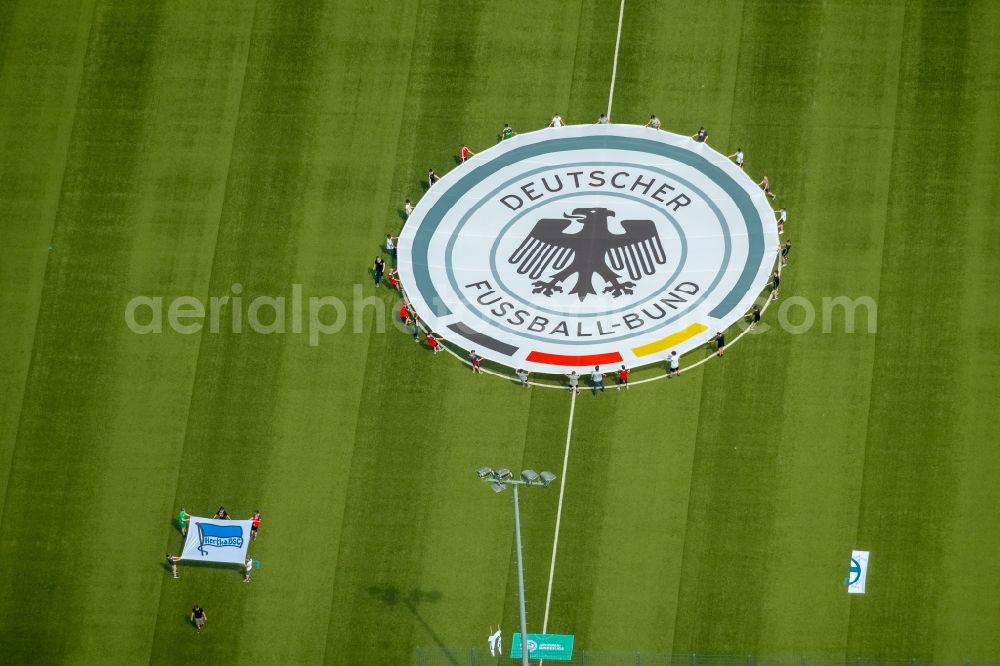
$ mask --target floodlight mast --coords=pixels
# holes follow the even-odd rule
[[[522,662],[523,666],[529,666],[529,652],[527,639],[525,595],[522,556],[522,546],[519,511],[518,485],[514,483],[513,488],[517,561],[519,604],[519,613],[521,640]]]
[[[520,523],[518,486],[522,485],[547,487],[557,477],[553,473],[546,471],[539,473],[529,469],[522,471],[520,479],[515,479],[510,469],[504,468],[495,471],[489,467],[482,467],[477,470],[477,475],[480,480],[490,483],[493,490],[499,494],[509,486],[513,487],[518,583],[520,631],[521,637],[522,666],[530,666],[526,622],[526,615],[522,551],[522,543]]]

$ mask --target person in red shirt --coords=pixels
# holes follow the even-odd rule
[[[442,348],[442,347],[436,338],[432,333],[428,332],[426,336],[426,341],[435,354],[439,352]]]
[[[622,365],[617,374],[618,382],[617,390],[620,391],[624,385],[625,390],[628,390],[628,377],[629,371],[624,364]]]
[[[474,374],[482,374],[481,363],[481,357],[476,354],[475,350],[471,350],[469,358],[471,367]]]
[[[255,511],[251,519],[251,540],[255,541],[256,540],[261,519],[260,513],[259,511]]]
[[[390,286],[391,287],[399,291],[399,282],[398,275],[394,269],[390,269],[387,277],[387,281]]]
[[[460,150],[460,157],[462,162],[464,162],[468,159],[475,154],[467,145],[463,144]]]
[[[405,324],[408,320],[410,315],[408,307],[406,303],[403,303],[400,308],[399,313],[400,318]]]

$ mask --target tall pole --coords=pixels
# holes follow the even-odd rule
[[[518,484],[513,484],[516,545],[519,598],[519,607],[521,640],[522,662],[523,666],[530,666],[529,658],[528,643],[526,625],[526,615],[524,582],[522,556],[522,547],[519,509],[518,488]]]

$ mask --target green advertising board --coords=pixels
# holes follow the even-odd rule
[[[528,652],[529,658],[533,659],[557,661],[568,661],[572,659],[574,640],[574,635],[548,634],[535,634],[527,633]],[[511,658],[518,659],[522,658],[521,645],[521,633],[513,634],[510,654]]]

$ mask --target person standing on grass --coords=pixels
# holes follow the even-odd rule
[[[668,357],[668,379],[671,378],[679,373],[679,368],[680,358],[675,349],[673,350]]]
[[[201,607],[197,605],[193,607],[190,617],[190,619],[196,628],[198,634],[200,634],[207,620],[207,615]]]
[[[373,274],[374,284],[376,288],[379,287],[384,273],[385,265],[384,260],[380,256],[376,256],[373,265]]]
[[[189,517],[184,508],[179,511],[177,520],[178,522],[178,527],[182,535],[182,536],[186,537],[188,531]]]
[[[522,387],[523,388],[528,388],[529,384],[528,385],[529,371],[522,369],[518,369],[516,373]]]
[[[226,511],[223,506],[220,506],[217,512],[214,517],[215,519],[226,520],[230,519],[230,515]]]
[[[430,347],[435,355],[442,349],[442,346],[438,340],[433,334],[432,332],[428,332],[425,339],[427,343]]]
[[[500,141],[506,140],[511,138],[516,134],[509,125],[510,124],[505,123],[500,133]]]
[[[413,211],[414,207],[410,199],[405,199],[403,210],[406,218],[409,218]]]
[[[405,325],[409,325],[409,311],[407,303],[402,303],[400,307],[399,314],[400,319]]]
[[[660,130],[661,126],[661,122],[654,113],[650,118],[645,127],[651,128],[656,130]]]
[[[620,391],[624,385],[624,387],[627,392],[628,388],[628,379],[629,371],[624,364],[617,372],[617,381],[618,383],[617,390]]]
[[[719,331],[714,338],[716,345],[716,350],[717,356],[722,357],[725,351],[725,338],[724,333]]]
[[[771,284],[772,288],[771,295],[774,300],[777,300],[779,297],[780,283],[780,275],[779,271],[775,270],[771,276]]]
[[[751,329],[755,328],[760,321],[761,317],[761,311],[759,306],[755,304],[752,308],[750,312],[746,315],[750,320],[749,328]]]
[[[259,511],[255,511],[251,518],[251,540],[256,541],[261,520],[261,516]]]
[[[744,168],[744,154],[741,148],[739,146],[735,153],[727,157],[733,160],[738,167],[742,169]]]
[[[418,318],[415,313],[411,313],[410,317],[406,323],[410,327],[413,339],[415,343],[419,343],[419,338],[421,331]]]
[[[560,115],[556,112],[550,122],[549,126],[554,128],[563,127],[565,123]]]
[[[173,554],[168,552],[166,556],[167,566],[171,570],[174,580],[179,578],[178,568],[177,564],[178,560]]]
[[[697,142],[705,143],[707,139],[708,132],[703,125],[698,131],[698,132],[691,137]]]
[[[481,363],[481,357],[476,354],[473,349],[470,353],[469,359],[473,374],[482,374]]]
[[[596,396],[598,390],[603,392],[605,389],[603,381],[605,376],[599,371],[599,366],[595,366],[593,371],[591,374],[591,382],[592,394]]]
[[[253,559],[248,555],[244,564],[244,568],[243,583],[249,583],[251,575],[253,568]]]
[[[607,115],[605,113],[601,113],[598,119],[596,124],[609,124],[609,120]]]
[[[394,261],[397,259],[397,253],[396,242],[398,239],[398,237],[393,237],[387,232],[385,242],[385,248],[388,254],[391,256]]]
[[[792,245],[791,240],[786,240],[786,241],[781,248],[781,265],[787,265],[788,261],[788,256],[790,252]]]
[[[472,156],[476,155],[467,145],[463,144],[460,149],[460,158],[463,163]]]
[[[578,395],[579,393],[579,386],[578,388],[579,377],[576,372],[577,371],[573,371],[567,375],[568,381],[568,387],[571,393]]]
[[[770,191],[769,182],[769,178],[765,175],[762,180],[757,185],[763,190],[766,195],[772,199],[773,199],[777,196],[774,193]]]
[[[427,176],[428,188],[432,187],[439,179],[439,177],[432,168],[428,170]]]
[[[777,226],[779,235],[783,234],[784,226],[787,221],[787,212],[785,208],[780,208],[776,215]]]

